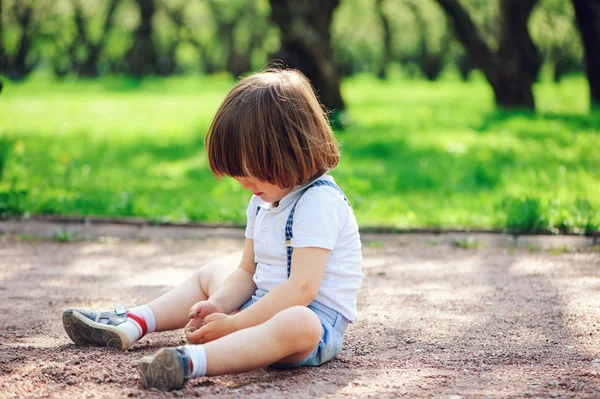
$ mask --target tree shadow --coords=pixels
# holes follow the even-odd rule
[[[595,111],[585,114],[547,113],[541,112],[515,111],[507,111],[497,110],[486,114],[480,124],[475,126],[478,131],[484,132],[488,132],[492,134],[509,126],[518,128],[516,130],[519,135],[530,133],[534,135],[546,135],[551,136],[552,131],[562,130],[570,134],[574,134],[591,131],[598,132],[600,124],[600,111]],[[552,124],[553,129],[546,133],[542,130],[537,130],[533,132],[529,129],[518,129],[524,124],[545,126]]]
[[[366,293],[361,300],[363,317],[359,329],[369,329],[369,335],[347,348],[345,355],[351,361],[366,365],[375,358],[385,357],[387,366],[395,371],[397,391],[409,397],[433,395],[486,395],[506,397],[537,396],[587,395],[600,389],[591,361],[598,355],[593,349],[598,346],[590,335],[598,314],[578,314],[576,310],[565,308],[566,304],[578,299],[580,283],[597,277],[594,265],[575,255],[559,260],[548,259],[548,255],[543,256],[520,253],[510,256],[500,250],[473,250],[428,248],[394,250],[386,262],[377,261],[372,268],[366,268]],[[588,317],[587,330],[578,325],[575,320]],[[384,302],[387,310],[381,313],[381,306],[369,306],[374,301]],[[596,286],[590,283],[585,299],[589,297],[598,283],[596,278]],[[371,388],[386,393],[385,384]],[[363,373],[369,373],[368,367],[362,366]],[[379,309],[379,314],[374,314],[372,309]]]
[[[379,191],[396,195],[409,192],[435,192],[439,194],[448,193],[485,191],[493,189],[501,184],[503,171],[514,166],[518,162],[512,150],[507,148],[491,150],[478,145],[472,145],[469,149],[459,142],[443,146],[432,143],[426,146],[415,146],[408,137],[389,137],[384,141],[364,138],[360,144],[356,143],[351,147],[342,147],[348,164],[334,171],[336,175],[348,180],[361,179],[365,182],[364,190],[358,190],[358,194],[366,195],[373,186]]]

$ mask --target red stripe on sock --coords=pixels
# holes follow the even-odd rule
[[[140,339],[146,335],[148,329],[144,318],[140,316],[130,312],[126,314],[132,319],[138,323],[142,329],[142,334],[140,338]]]

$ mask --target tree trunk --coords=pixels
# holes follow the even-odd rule
[[[392,56],[392,35],[390,23],[388,18],[385,14],[383,8],[383,0],[376,0],[376,12],[381,24],[382,29],[383,41],[382,57],[380,63],[379,70],[377,76],[381,79],[387,79],[387,67],[391,60]]]
[[[21,30],[21,37],[18,44],[16,53],[12,59],[13,60],[7,59],[7,68],[8,76],[12,79],[19,80],[25,78],[33,70],[32,66],[28,64],[27,59],[31,50],[32,38],[32,26],[33,9],[30,3],[22,3],[23,10],[20,10],[18,4],[14,4],[17,21]]]
[[[4,47],[3,34],[3,9],[2,0],[0,0],[0,75],[5,74],[7,70],[6,71],[7,61]],[[2,82],[0,78],[0,93],[2,90]]]
[[[571,54],[567,53],[563,53],[560,57],[556,57],[554,63],[553,74],[554,82],[559,83],[562,77],[570,73],[576,72],[580,72],[584,70],[583,64],[583,60],[581,60]]]
[[[135,0],[140,9],[140,23],[134,34],[134,38],[132,46],[129,51],[127,57],[127,68],[129,73],[138,77],[156,72],[157,56],[152,34],[153,30],[152,21],[155,11],[155,0]]]
[[[2,0],[0,0],[0,73],[4,73],[4,66],[5,54],[4,50],[3,33],[3,13]]]
[[[98,76],[98,63],[105,47],[108,34],[113,24],[115,10],[120,0],[111,0],[109,4],[99,39],[95,43],[89,36],[86,28],[90,21],[86,19],[81,4],[80,0],[74,1],[74,19],[77,35],[72,44],[69,50],[73,65],[73,69],[79,76],[88,77],[94,77]],[[82,60],[77,60],[75,54],[78,46],[83,46],[86,51],[86,57]]]
[[[111,0],[108,7],[107,14],[105,18],[101,35],[97,42],[89,46],[89,51],[87,59],[85,63],[85,68],[93,72],[93,76],[98,76],[98,67],[100,59],[105,48],[109,32],[114,24],[114,17],[115,11],[120,1],[121,0]]]
[[[529,34],[527,23],[530,14],[538,0],[500,0],[500,24],[498,58],[500,63],[496,69],[496,81],[494,85],[494,90],[498,104],[507,107],[515,107],[524,106],[531,109],[535,109],[532,85],[537,77],[541,64],[541,57]]]
[[[226,51],[225,69],[232,74],[234,78],[238,78],[240,74],[237,63],[236,54],[235,27],[240,18],[238,17],[233,19],[233,21],[227,21],[221,20],[217,22],[219,35],[223,44],[224,44]]]
[[[451,41],[451,35],[445,30],[440,45],[440,49],[437,53],[430,50],[428,39],[427,23],[423,17],[420,9],[418,3],[411,1],[404,3],[412,13],[419,32],[419,43],[417,51],[417,64],[420,70],[429,81],[435,81],[439,76],[443,70],[445,65],[445,56],[448,52]]]
[[[249,62],[247,66],[242,65],[245,63],[242,56],[238,57],[236,46],[235,29],[242,19],[246,10],[243,8],[238,8],[231,17],[227,18],[221,10],[221,6],[213,0],[209,2],[217,27],[217,32],[221,42],[225,46],[226,53],[225,68],[233,77],[237,78],[250,69]]]
[[[600,0],[572,0],[578,27],[582,40],[585,53],[586,72],[588,77],[590,92],[590,102],[592,107],[596,108],[600,107]]]
[[[541,58],[535,45],[532,41],[527,28],[527,23],[530,13],[538,0],[500,0],[500,19],[499,48],[497,53],[493,53],[482,38],[479,31],[466,11],[457,0],[436,0],[453,21],[456,35],[473,60],[474,64],[483,72],[494,91],[496,104],[500,107],[507,108],[520,108],[535,109],[532,85],[536,78],[541,64]]]
[[[330,27],[334,11],[339,4],[339,0],[323,0],[319,1],[307,0],[270,0],[272,18],[281,31],[281,47],[279,56],[284,63],[303,72],[311,82],[323,104],[329,109],[335,111],[342,111],[346,108],[340,90],[340,74],[337,66],[333,61],[330,37]]]
[[[199,26],[189,26],[184,19],[184,11],[185,3],[176,7],[168,7],[163,2],[163,9],[172,21],[178,28],[176,40],[183,41],[187,39],[192,46],[194,46],[201,60],[202,67],[202,72],[205,74],[211,74],[217,71],[219,69],[212,60],[211,54],[207,49],[204,43],[197,39],[194,34],[198,27]]]
[[[474,65],[471,56],[467,52],[463,52],[458,58],[456,62],[461,76],[462,81],[468,81],[470,74],[474,68]]]
[[[213,0],[207,2],[211,9],[217,28],[217,32],[219,39],[225,48],[226,59],[225,60],[225,67],[228,72],[236,78],[250,71],[251,69],[252,54],[255,48],[261,44],[264,38],[262,30],[253,29],[247,46],[241,46],[236,34],[237,27],[241,25],[249,25],[253,27],[258,17],[254,2],[248,2],[244,5],[239,7],[232,12],[224,13],[223,8],[221,3]]]
[[[261,46],[264,40],[264,31],[261,29],[254,29],[250,37],[247,46],[243,48],[236,47],[235,42],[230,45],[231,50],[228,55],[227,64],[227,70],[235,77],[239,77],[252,70],[252,55],[255,49]],[[242,10],[243,14],[241,15],[239,20],[235,22],[236,24],[240,21],[246,21],[240,23],[252,23],[259,18],[253,5],[249,2],[247,7]]]
[[[175,26],[175,34],[172,36],[171,41],[167,46],[166,50],[161,55],[158,60],[157,71],[159,75],[170,75],[178,72],[179,69],[177,64],[176,55],[177,49],[180,43],[184,41],[182,32],[185,32],[189,36],[189,40],[192,40],[193,34],[191,30],[187,27],[184,14],[186,3],[182,3],[175,6],[169,7],[164,1],[162,4],[162,10],[167,14],[171,21]]]
[[[80,76],[89,77],[93,77],[97,76],[97,66],[95,62],[91,62],[96,57],[92,53],[96,50],[87,35],[86,28],[87,22],[80,1],[74,1],[74,19],[77,35],[74,41],[70,56],[71,56],[75,73]],[[86,58],[81,61],[76,57],[77,49],[80,45],[86,48]]]

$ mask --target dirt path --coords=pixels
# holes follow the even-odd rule
[[[107,309],[116,303],[135,304],[146,302],[174,286],[206,261],[241,250],[242,240],[234,237],[163,240],[100,239],[62,244],[49,240],[36,241],[30,236],[5,235],[0,238],[0,398],[220,397],[224,398],[269,397],[417,397],[446,398],[553,397],[600,398],[600,254],[597,246],[570,252],[570,248],[544,250],[539,247],[485,246],[459,241],[460,247],[439,236],[372,237],[364,252],[365,282],[359,298],[360,320],[349,328],[341,357],[317,369],[302,369],[285,372],[267,369],[241,375],[192,380],[184,391],[162,394],[141,389],[136,366],[137,359],[162,347],[183,343],[181,331],[149,335],[125,354],[112,349],[80,348],[71,344],[61,327],[61,312],[68,307]]]

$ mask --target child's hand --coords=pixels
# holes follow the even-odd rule
[[[236,329],[234,325],[232,316],[221,313],[214,313],[204,318],[204,326],[194,331],[187,334],[188,341],[194,344],[203,344],[212,341],[236,331]]]
[[[200,318],[198,319],[203,319],[207,316],[213,313],[222,313],[222,310],[218,306],[213,303],[209,301],[200,301],[195,304],[190,308],[189,317],[191,319]]]
[[[215,313],[222,313],[221,309],[213,303],[208,301],[200,301],[193,305],[190,309],[189,314],[190,322],[185,326],[184,331],[189,342],[191,342],[189,337],[191,333],[197,330],[205,324],[205,318],[209,315]]]

